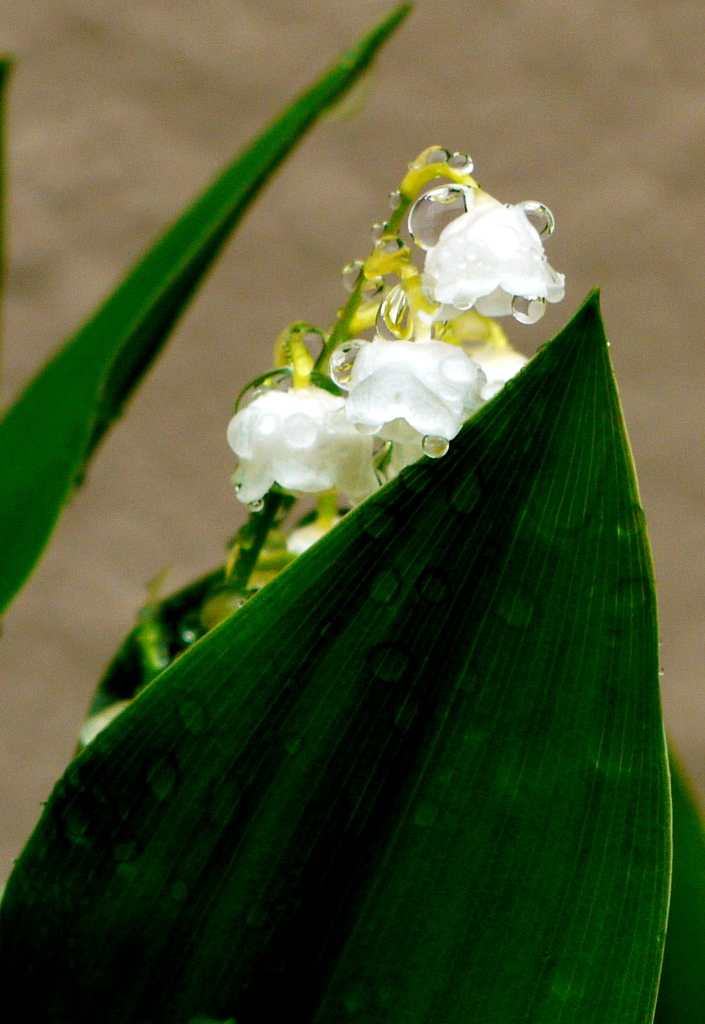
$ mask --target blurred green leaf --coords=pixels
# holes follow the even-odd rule
[[[71,490],[83,472],[88,458],[154,359],[222,245],[264,183],[322,111],[338,100],[367,68],[381,45],[411,8],[403,3],[284,112],[207,190],[144,257],[90,321],[49,362],[9,410],[0,427],[0,612],[7,605],[33,568]]]
[[[702,817],[694,791],[678,759],[671,750],[671,779],[673,802],[673,868],[671,898],[663,965],[655,1019],[655,1024],[702,1024],[705,1019],[705,831]]]
[[[198,1013],[243,1023],[283,1020],[299,1024],[442,1024],[471,1021],[503,1024],[644,1024],[653,1014],[665,926],[670,834],[668,783],[659,700],[654,590],[647,538],[596,299],[593,295],[559,337],[465,427],[442,460],[422,460],[350,514],[331,533],[165,671],[68,767],[9,882],[0,914],[2,989],[8,1014],[87,1024],[99,1006],[104,1024],[180,1024]]]
[[[6,253],[6,227],[5,223],[6,215],[6,130],[5,125],[6,121],[5,102],[8,79],[13,66],[13,60],[8,55],[0,55],[0,62],[0,299],[4,293]],[[0,383],[2,379],[2,343],[3,325],[0,323]]]

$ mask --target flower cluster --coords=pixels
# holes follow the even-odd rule
[[[292,375],[288,390],[262,388],[231,418],[227,440],[240,460],[233,479],[239,498],[256,510],[272,485],[291,492],[321,494],[335,489],[355,505],[410,463],[425,455],[437,458],[443,456],[465,421],[522,368],[526,359],[512,349],[494,318],[511,315],[523,324],[538,321],[548,303],[564,298],[564,278],[548,264],[541,239],[553,230],[553,218],[547,208],[535,201],[506,206],[485,193],[472,178],[469,158],[432,147],[411,164],[398,193],[394,193],[395,211],[388,224],[378,225],[375,247],[366,261],[350,265],[355,274],[351,296],[329,335],[321,334],[324,349],[315,363],[301,339],[299,324],[279,337],[274,360]],[[410,236],[426,253],[423,269],[414,267],[410,249],[398,237],[403,215],[408,213]],[[448,177],[452,185],[423,189],[437,177]]]

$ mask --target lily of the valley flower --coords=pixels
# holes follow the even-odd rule
[[[500,347],[490,344],[477,346],[463,346],[471,358],[479,365],[486,377],[486,382],[483,386],[481,392],[482,398],[487,401],[496,395],[508,381],[518,373],[528,362],[527,358],[509,346]]]
[[[309,386],[287,391],[270,390],[260,395],[231,419],[227,434],[228,442],[240,460],[233,479],[240,500],[248,504],[258,502],[275,482],[288,491],[319,493],[336,487],[354,502],[361,500],[377,487],[372,458],[372,438],[361,435],[345,417],[344,399],[319,388]]]
[[[425,437],[450,440],[458,433],[464,421],[482,404],[481,389],[485,382],[484,375],[478,366],[460,347],[437,341],[387,341],[378,338],[361,346],[352,368],[346,411],[347,420],[360,430],[403,445]]]
[[[433,300],[457,310],[466,310],[474,306],[483,315],[493,317],[514,314],[521,322],[530,323],[539,318],[547,302],[559,302],[564,296],[564,276],[558,273],[548,264],[540,235],[527,216],[525,208],[537,207],[545,211],[548,225],[553,223],[550,214],[537,204],[504,205],[480,190],[475,190],[472,194],[471,208],[447,225],[441,233],[437,244],[427,252],[424,275],[425,287]]]

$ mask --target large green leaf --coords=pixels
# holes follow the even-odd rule
[[[656,1024],[702,1024],[705,1019],[705,830],[701,813],[693,790],[678,760],[671,751],[671,777],[673,800],[673,867],[671,900],[661,980],[655,1019]]]
[[[474,1021],[490,1024],[644,1024],[652,1017],[665,927],[669,856],[669,798],[659,699],[654,591],[647,539],[595,296],[556,339],[463,429],[445,458],[411,466],[158,677],[67,769],[9,882],[0,917],[2,988],[6,1012],[39,1020],[93,1022],[98,1006],[103,1024],[180,1024],[199,1014],[246,1024],[279,1019],[298,1024],[444,1024]]]
[[[319,115],[345,93],[370,63],[383,42],[409,11],[409,4],[402,4],[299,98],[234,161],[147,254],[88,323],[53,357],[6,414],[0,429],[0,612],[6,606],[33,568],[67,498],[93,450],[146,371],[234,226],[264,183]]]

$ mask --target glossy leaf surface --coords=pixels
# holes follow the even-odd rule
[[[271,1019],[310,1024],[442,1024],[466,1020],[499,1024],[644,1024],[653,1014],[665,921],[668,879],[669,801],[658,687],[655,607],[650,555],[596,298],[592,296],[558,338],[464,428],[444,458],[411,466],[160,676],[68,767],[8,885],[0,919],[2,988],[8,1013],[88,1024],[99,1005],[104,1024],[183,1024],[199,1014],[251,1024]]]
[[[46,365],[6,414],[0,428],[0,612],[4,608],[32,570],[70,492],[84,470],[86,461],[149,367],[187,303],[242,214],[275,169],[321,113],[340,98],[369,65],[380,46],[408,12],[410,6],[403,4],[342,58],[328,73],[304,93],[219,177],[146,255],[93,317]]]

